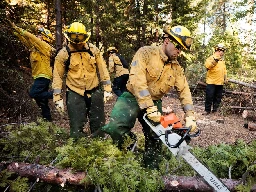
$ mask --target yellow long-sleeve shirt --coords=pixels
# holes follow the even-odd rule
[[[66,84],[69,89],[83,96],[86,89],[87,90],[91,90],[99,85],[99,82],[101,81],[103,85],[105,91],[111,92],[111,86],[110,77],[107,68],[106,64],[98,48],[92,44],[84,43],[85,49],[89,49],[93,53],[93,57],[87,52],[75,52],[71,54],[70,59],[70,63],[68,73],[67,71]],[[54,94],[60,94],[62,89],[63,79],[66,69],[65,63],[69,56],[65,46],[63,47],[56,56],[54,65],[53,78],[53,82],[52,86],[54,90]],[[69,45],[70,51],[77,51],[70,43]],[[99,71],[100,80],[99,79],[97,74]],[[58,100],[60,98],[54,97]]]
[[[227,72],[226,68],[225,61],[221,59],[219,61],[215,61],[214,59],[214,55],[208,57],[205,62],[205,66],[207,70],[206,79],[206,83],[208,84],[223,85],[227,78]]]
[[[119,77],[125,74],[129,74],[129,70],[123,67],[122,63],[118,56],[114,54],[112,54],[109,58],[109,69],[110,73],[115,73],[114,77],[117,78],[115,77]]]
[[[136,98],[141,109],[143,109],[154,105],[152,100],[159,100],[174,87],[175,87],[179,94],[179,97],[185,111],[188,110],[193,110],[193,104],[191,95],[190,91],[184,72],[182,68],[177,61],[167,62],[168,58],[163,51],[161,46],[146,46],[139,49],[135,55],[132,62],[130,70],[130,74],[129,79],[127,84],[127,88]]]
[[[52,68],[50,65],[50,58],[53,53],[54,55],[55,50],[54,48],[44,41],[41,40],[34,35],[18,27],[15,27],[15,35],[19,37],[20,41],[30,50],[30,60],[32,71],[32,77],[35,79],[41,77],[48,78],[46,79],[51,79],[52,77]]]

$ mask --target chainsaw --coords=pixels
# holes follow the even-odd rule
[[[210,186],[217,192],[229,192],[229,190],[213,173],[194,156],[194,155],[188,150],[192,148],[187,144],[191,139],[192,137],[196,137],[200,135],[200,129],[195,133],[191,134],[191,127],[182,127],[182,125],[175,113],[170,113],[164,116],[161,116],[160,122],[156,127],[147,119],[146,114],[143,117],[144,120],[157,135],[158,137],[171,152],[175,157],[181,156],[198,174],[202,176],[202,177],[208,184]]]

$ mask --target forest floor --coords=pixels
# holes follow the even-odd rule
[[[256,139],[256,131],[250,131],[244,127],[245,120],[242,118],[241,113],[233,114],[226,114],[222,112],[206,115],[201,115],[204,111],[204,101],[202,97],[201,100],[194,102],[195,109],[198,128],[202,131],[199,137],[192,138],[192,140],[190,143],[191,146],[206,147],[210,145],[227,144],[233,144],[239,139],[243,139],[247,144]],[[170,106],[181,120],[184,118],[184,113],[181,107],[179,100],[176,95],[172,93],[162,99],[163,103],[163,107]],[[55,112],[56,115],[54,119],[54,123],[62,127],[69,128],[67,116],[62,117]],[[106,122],[108,122],[111,111],[116,101],[116,97],[115,97],[106,104],[105,103]],[[132,131],[136,133],[142,133],[142,128],[139,122],[136,123]]]

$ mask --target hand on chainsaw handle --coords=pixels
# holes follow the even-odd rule
[[[105,91],[104,92],[104,103],[105,103],[113,97],[113,94],[111,92]]]
[[[59,99],[61,100],[55,101],[55,106],[58,112],[62,114],[64,113],[64,104],[63,99]]]
[[[197,127],[195,117],[193,116],[189,116],[185,118],[185,122],[186,122],[185,126],[187,127],[191,127],[190,133],[191,132],[196,132],[197,131]]]
[[[146,111],[147,113],[147,117],[151,120],[155,122],[160,122],[161,115],[162,114],[158,111],[157,106],[150,106],[152,107],[148,107]]]

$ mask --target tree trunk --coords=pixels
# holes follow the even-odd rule
[[[238,92],[236,91],[224,90],[224,93],[239,95],[249,95],[256,96],[256,93],[254,92],[249,93],[247,92]],[[206,83],[199,81],[198,80],[197,85],[202,85],[200,86],[206,87],[207,85]],[[245,83],[237,81],[235,82],[238,84],[242,84],[246,86],[254,86],[252,85]],[[236,80],[234,80],[229,81],[232,82]]]
[[[255,88],[256,90],[256,86],[255,85],[243,82],[231,79],[228,80],[228,81],[233,83],[243,85],[251,88]]]
[[[62,11],[61,0],[56,0],[56,50],[59,51],[62,47]]]
[[[74,185],[82,185],[80,182],[85,178],[86,174],[83,172],[79,172],[73,173],[71,169],[60,169],[53,167],[43,165],[35,164],[31,164],[20,162],[13,162],[7,166],[7,170],[18,174],[21,176],[29,178],[37,178],[42,181],[49,183],[55,183],[59,184],[63,186],[67,183]]]
[[[67,182],[67,184],[78,185],[85,185],[80,182],[86,177],[86,173],[82,172],[74,172],[70,169],[59,169],[54,167],[36,164],[31,164],[20,162],[13,162],[7,166],[7,170],[18,174],[21,176],[31,178],[36,178],[44,182],[51,183],[55,183],[59,184],[63,187]],[[207,185],[201,177],[195,177],[173,176],[163,177],[163,179],[165,186],[165,191],[186,191],[209,192],[213,191],[211,187]],[[231,190],[229,191],[235,191],[235,187],[242,182],[237,180],[227,179],[221,179],[224,184]],[[256,191],[256,185],[252,187],[252,191]],[[0,163],[0,167],[4,166]]]

